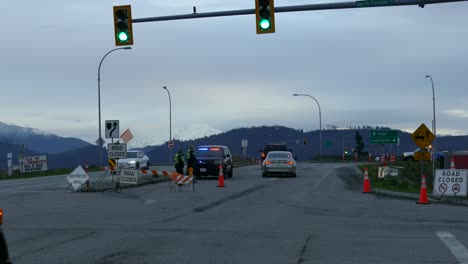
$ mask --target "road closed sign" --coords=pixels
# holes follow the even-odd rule
[[[129,184],[138,184],[137,179],[138,174],[138,170],[129,170],[123,169],[122,171],[121,169],[120,183]]]
[[[456,196],[467,196],[467,170],[436,170],[436,173],[434,182],[433,195]]]
[[[126,158],[127,152],[127,144],[123,143],[115,143],[113,144],[108,144],[108,158],[111,159],[122,159]]]

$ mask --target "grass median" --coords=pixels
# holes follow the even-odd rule
[[[398,171],[400,172],[398,176],[386,176],[380,179],[377,177],[379,164],[374,164],[358,165],[359,169],[364,173],[365,168],[367,167],[369,176],[371,182],[372,188],[376,188],[399,192],[412,193],[419,193],[421,185],[421,166],[420,162],[400,161],[392,164],[388,166],[396,166],[404,168]],[[423,161],[423,174],[426,176],[427,188],[428,193],[432,193],[433,184],[432,165],[432,161]],[[436,163],[436,168],[438,168],[438,163]]]

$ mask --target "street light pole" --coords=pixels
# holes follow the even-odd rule
[[[306,94],[293,94],[293,96],[306,96],[311,98],[317,103],[319,110],[319,118],[320,136],[320,159],[322,159],[322,134],[321,117],[321,108],[319,103],[317,99],[316,101],[316,98],[310,95]]]
[[[434,83],[431,75],[427,75],[424,77],[429,78],[430,78],[432,87],[433,101],[433,128],[434,140],[432,146],[433,152],[433,156],[432,160],[433,162],[432,166],[433,178],[435,175],[435,168],[436,150],[436,142],[437,138],[436,133],[436,124],[435,105],[435,94]]]
[[[122,49],[131,49],[130,45],[126,47],[116,48],[112,50],[111,50],[104,55],[99,64],[98,71],[98,119],[99,125],[98,123],[99,131],[98,135],[99,133],[98,143],[100,151],[99,154],[99,166],[102,165],[102,146],[101,137],[102,139],[101,132],[101,105],[100,86],[100,72],[101,66],[104,60],[111,52]]]
[[[165,86],[163,86],[163,89],[166,90],[169,98],[169,119],[170,123],[169,130],[169,142],[172,141],[172,128],[171,106],[171,97],[169,89]],[[172,148],[169,148],[169,163],[171,163],[172,159]]]

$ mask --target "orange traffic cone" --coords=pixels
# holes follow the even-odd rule
[[[418,202],[416,203],[421,204],[430,204],[429,199],[428,201],[427,189],[426,180],[426,176],[424,175],[422,175],[422,179],[420,193],[420,197]]]
[[[364,180],[363,189],[363,193],[369,193],[371,192],[371,188],[368,174],[368,170],[366,166],[365,171]]]
[[[455,166],[454,159],[452,155],[451,159],[450,170],[452,170],[456,169]]]
[[[222,166],[218,167],[220,168],[219,173],[218,179],[218,183],[217,187],[227,187],[224,184],[224,178]]]

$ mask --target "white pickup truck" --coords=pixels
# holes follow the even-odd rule
[[[407,152],[403,152],[403,160],[408,161],[414,161],[414,153],[419,151],[421,149],[419,148],[413,151]],[[439,160],[440,157],[444,156],[444,153],[442,152],[436,152],[436,160]],[[428,151],[430,151],[430,149],[428,148],[425,149]]]

